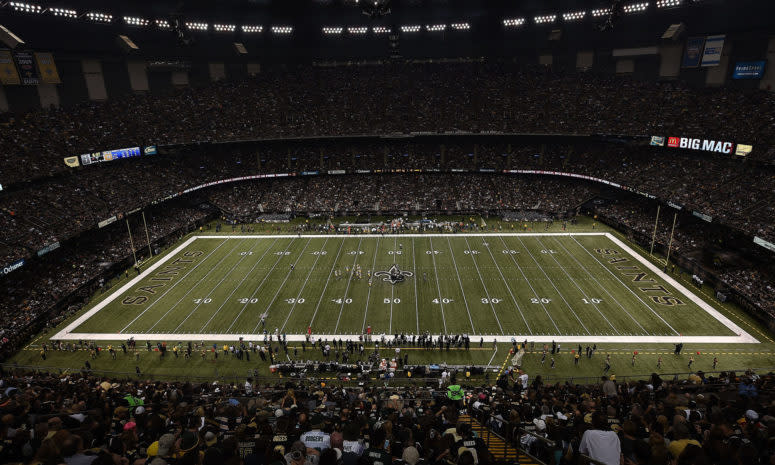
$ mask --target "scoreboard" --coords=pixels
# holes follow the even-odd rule
[[[141,151],[140,147],[132,147],[130,148],[125,148],[89,153],[80,155],[80,161],[82,166],[98,163],[111,161],[126,158],[141,156]]]

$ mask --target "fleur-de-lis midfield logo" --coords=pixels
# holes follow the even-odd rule
[[[397,283],[402,282],[408,277],[412,277],[414,274],[413,272],[401,270],[398,268],[397,264],[393,264],[388,270],[376,271],[374,274],[375,277],[380,278],[385,282],[389,282],[393,285]]]

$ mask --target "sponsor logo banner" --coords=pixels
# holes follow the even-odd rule
[[[0,50],[0,84],[5,85],[17,85],[21,84],[21,80],[12,56],[10,51],[6,50]]]
[[[0,275],[6,275],[20,268],[25,264],[25,259],[21,259],[11,264],[0,269]]]
[[[77,167],[81,165],[77,156],[73,156],[71,157],[66,157],[64,158],[64,162],[67,166],[72,167]]]
[[[760,79],[763,77],[765,69],[766,61],[753,61],[751,62],[740,62],[736,63],[733,74],[733,79]]]
[[[651,136],[650,145],[653,146],[664,146],[665,144],[665,138],[662,136]]]
[[[479,172],[490,173],[494,173],[495,171],[495,169],[481,168],[480,167]]]
[[[359,169],[354,172],[357,174],[368,174],[372,171],[370,170]]]
[[[727,154],[732,154],[735,145],[733,142],[725,141],[719,141],[704,139],[681,137],[670,137],[668,140],[668,147],[675,147],[687,149],[713,152]]]
[[[319,173],[319,171],[305,171],[301,172],[302,177],[303,176],[307,176],[318,175]]]
[[[675,209],[680,210],[684,207],[683,206],[670,201],[666,201],[667,205]]]
[[[725,35],[717,35],[715,36],[708,36],[706,40],[705,47],[702,56],[701,67],[719,66],[725,39]]]
[[[682,65],[683,68],[695,68],[699,66],[705,43],[705,37],[693,37],[687,39]]]
[[[669,137],[668,140],[668,144],[667,142],[668,147],[678,147],[679,143],[679,138],[677,137]]]
[[[697,217],[707,222],[712,222],[712,217],[710,216],[697,211],[693,211],[692,214]]]
[[[773,244],[762,239],[756,236],[755,235],[754,240],[753,240],[755,244],[759,245],[773,252],[775,252],[775,244]]]
[[[59,248],[61,243],[57,242],[48,245],[37,251],[37,256],[42,256],[50,252]]]
[[[157,147],[156,145],[152,145],[150,146],[145,146],[143,150],[143,154],[146,155],[156,155],[158,152]]]
[[[746,156],[751,153],[752,149],[751,145],[742,144],[738,144],[735,151],[735,155],[740,156]]]
[[[28,52],[13,52],[13,55],[15,63],[23,84],[26,85],[36,85],[40,83],[40,80],[36,64],[32,53]]]
[[[47,52],[35,52],[34,56],[37,63],[40,74],[41,81],[44,83],[59,84],[61,81],[52,54]]]
[[[98,222],[98,228],[102,228],[107,226],[117,221],[117,216],[113,216],[105,220]]]
[[[328,172],[326,172],[330,175],[338,175],[345,174],[345,170],[328,170]]]

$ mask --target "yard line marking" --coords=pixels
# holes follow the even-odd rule
[[[469,243],[466,237],[464,235],[464,239],[469,252],[469,254],[473,262],[480,280],[482,284],[487,298],[490,306],[495,317],[502,335],[504,332],[498,317],[493,302],[492,304],[491,296],[488,290],[484,281],[473,253],[471,252],[471,248]]]
[[[351,271],[349,273],[348,279],[344,295],[340,308],[339,314],[336,323],[334,332],[336,333],[346,301],[350,286],[352,282],[355,271],[355,265],[358,259],[359,255],[360,248],[363,238],[360,238],[357,246],[356,251],[353,262]]]
[[[459,285],[460,286],[463,299],[467,312],[471,326],[472,330],[472,334],[477,334],[473,324],[472,318],[469,307],[467,303],[467,299],[465,294],[459,272],[454,255],[454,254],[449,237],[447,237],[448,246],[450,250],[450,255],[452,258],[453,263],[456,273]],[[446,333],[446,327],[445,330]]]
[[[261,315],[265,316],[268,315],[269,309],[274,303],[277,297],[282,290],[284,286],[294,269],[299,260],[304,256],[305,251],[312,239],[310,237],[305,244],[302,250],[293,264],[286,274],[286,276],[269,303],[266,307],[264,313]],[[261,323],[259,318],[259,321],[254,328],[253,331],[255,333]]]
[[[247,308],[249,304],[250,299],[254,297],[258,291],[271,274],[281,259],[286,256],[285,253],[295,241],[296,237],[294,236],[283,251],[283,253],[279,255],[277,259],[273,265],[255,289],[252,294],[248,297],[248,301],[244,304],[242,309],[234,319],[230,325],[225,332],[228,333],[237,321],[242,314]]]
[[[590,295],[583,291],[578,284],[568,272],[565,267],[562,266],[554,255],[555,254],[548,254],[569,279],[573,284],[585,298],[591,299]],[[621,336],[621,332],[615,328],[613,324],[608,319],[600,310],[597,304],[593,302],[592,304],[597,311],[605,320],[613,330],[615,332]],[[540,239],[537,239],[539,243],[542,248],[547,249],[543,243]],[[647,335],[649,333],[644,330]]]
[[[417,333],[418,334],[420,333],[419,326],[419,316],[418,303],[417,280],[418,278],[416,270],[415,247],[414,238],[412,238],[412,247],[413,269],[414,277],[413,282],[414,280],[415,301]]]
[[[393,310],[394,294],[395,286],[391,284],[390,312],[389,323],[389,329],[388,334],[392,334],[392,322]],[[397,237],[398,236],[394,237],[394,249],[393,247],[394,254],[396,253],[397,239]]]
[[[640,324],[615,297],[610,293],[606,287],[602,285],[594,275],[581,263],[575,258],[575,255],[570,252],[560,241],[555,238],[555,241],[565,250],[567,254],[571,256],[576,263],[584,270],[613,301],[635,322],[644,332],[647,336],[649,334],[647,330]]]
[[[504,283],[518,311],[526,325],[527,328],[530,333],[533,334],[533,332],[528,323],[525,317],[508,284],[496,260],[495,259],[489,246],[489,244],[484,246],[487,250],[496,267],[496,268]]]
[[[523,242],[521,238],[518,237],[518,239],[523,248],[528,252],[528,254],[538,267],[539,270],[543,273],[545,277],[556,291],[559,295],[568,308],[573,314],[577,320],[587,333],[591,335],[591,333],[567,301],[551,279],[545,271],[537,261],[533,255]]]
[[[535,290],[530,281],[527,277],[522,268],[516,260],[512,254],[508,254],[517,268],[520,272],[533,293],[537,299],[557,331],[558,334],[562,334],[560,330],[553,318],[552,318],[545,305],[541,300],[541,298]],[[505,243],[505,241],[502,236],[499,236],[504,246],[509,250],[509,246]]]
[[[372,266],[370,270],[368,270],[369,274],[368,279],[372,280],[375,269],[376,258],[378,250],[381,237],[377,237],[377,241],[373,257]],[[367,294],[367,298],[364,315],[362,327],[361,334],[365,333],[366,324],[369,304],[371,291],[371,286],[369,286]]]
[[[226,239],[209,253],[195,266],[177,281],[156,300],[152,303],[142,312],[126,325],[119,333],[123,332],[152,307],[157,303],[178,284],[184,281],[187,276],[196,269],[199,265],[205,261],[216,251],[228,241],[228,239]],[[127,289],[134,285],[135,280],[133,280],[125,286]],[[123,287],[119,290],[123,293],[126,289]],[[168,260],[164,260],[158,264],[160,265]],[[147,272],[151,270],[150,269],[145,271]]]
[[[438,294],[438,301],[440,306],[443,323],[444,328],[444,332],[447,333],[446,320],[445,321],[443,302],[443,298],[441,294],[439,282],[437,269],[435,259],[435,254],[433,253],[434,249],[432,241],[432,237],[429,237],[430,244],[431,248],[431,253],[436,281]]]
[[[318,253],[312,267],[310,269],[301,288],[298,293],[286,318],[280,330],[282,332],[284,332],[285,327],[298,302],[299,299],[305,288],[309,278],[315,267],[319,259],[322,255],[322,253]],[[319,252],[323,252],[327,243],[330,238],[326,238]]]
[[[273,243],[269,246],[258,260],[248,272],[244,275],[242,279],[238,284],[231,292],[208,321],[204,324],[200,330],[200,332],[204,330],[209,324],[214,317],[218,314],[223,307],[229,300],[234,293],[243,283],[247,278],[254,270],[257,265],[261,262],[264,257],[269,252],[279,239],[275,239]]]
[[[346,235],[343,239],[329,273],[323,289],[317,303],[313,314],[308,327],[311,327],[313,323],[321,303],[329,282],[335,268],[337,264],[338,259],[346,239]]]
[[[221,279],[207,294],[189,313],[179,324],[172,332],[176,332],[196,311],[202,304],[205,298],[209,297],[220,285],[243,260],[249,256],[248,254],[245,254],[225,273]],[[260,241],[255,241],[254,245],[248,250],[252,252],[255,247]],[[161,320],[161,319],[150,328],[153,329]]]
[[[677,335],[681,334],[676,330],[649,305],[628,286],[614,273],[606,266],[601,262],[579,242],[574,238],[576,237],[571,236],[572,239],[590,256],[602,267],[610,274],[615,277],[618,282],[624,287],[633,295],[649,310],[656,316],[666,325]]]

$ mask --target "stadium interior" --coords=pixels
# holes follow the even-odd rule
[[[418,465],[736,465],[775,462],[775,2],[756,0],[174,0],[102,2],[94,0],[0,1],[0,463],[40,465]]]

